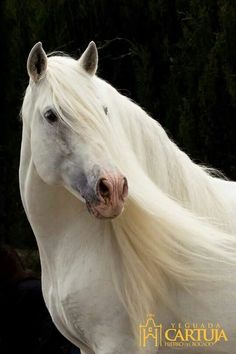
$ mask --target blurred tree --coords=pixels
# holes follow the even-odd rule
[[[35,247],[34,238],[26,220],[19,196],[18,179],[18,171],[21,134],[21,123],[17,118],[21,106],[23,93],[27,85],[26,61],[29,50],[35,42],[41,40],[48,52],[56,50],[65,51],[77,58],[84,49],[90,40],[95,40],[99,48],[100,63],[98,74],[141,105],[154,117],[160,121],[180,146],[196,160],[219,168],[229,177],[236,179],[235,127],[236,96],[236,2],[232,0],[132,0],[128,1],[102,0],[26,0],[20,2],[16,0],[1,0],[0,5],[0,23],[2,35],[0,39],[3,92],[2,123],[4,134],[0,149],[2,189],[4,199],[0,206],[2,225],[1,232],[6,241],[18,247]]]

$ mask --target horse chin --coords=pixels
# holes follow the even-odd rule
[[[101,211],[95,206],[97,205],[93,205],[87,201],[86,200],[86,205],[89,212],[92,215],[96,218],[99,219],[107,220],[109,219],[113,219],[121,215],[124,209],[124,207],[121,208],[121,210],[116,210],[115,212],[108,209],[107,210],[105,209]]]

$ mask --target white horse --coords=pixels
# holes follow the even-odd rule
[[[122,95],[106,82],[96,76],[98,58],[95,43],[91,42],[78,61],[66,56],[46,56],[41,43],[37,43],[30,52],[27,64],[30,81],[24,99],[22,110],[23,130],[20,165],[20,189],[24,208],[37,240],[42,268],[42,283],[44,299],[54,322],[62,334],[87,354],[135,354],[143,351],[154,353],[158,348],[149,343],[149,348],[140,348],[138,341],[138,325],[143,323],[149,313],[155,314],[157,322],[168,328],[173,322],[188,321],[192,323],[218,322],[224,329],[228,340],[220,341],[211,347],[186,347],[179,350],[182,354],[206,352],[236,354],[236,307],[234,298],[236,266],[236,184],[216,177],[210,170],[197,165],[169,139],[162,127],[138,106]],[[159,344],[159,352],[170,353],[178,351],[180,347],[171,347]]]

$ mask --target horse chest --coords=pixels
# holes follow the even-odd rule
[[[58,328],[66,337],[79,346],[81,341],[91,348],[96,348],[102,340],[104,342],[110,332],[116,332],[120,330],[125,330],[129,327],[127,316],[117,296],[110,277],[109,270],[104,263],[104,258],[93,252],[91,255],[88,251],[87,254],[81,254],[65,266],[62,262],[58,262],[54,268],[45,270],[43,277],[43,292],[48,308],[53,320]]]

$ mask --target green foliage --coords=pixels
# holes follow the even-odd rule
[[[27,84],[26,61],[29,50],[35,42],[42,40],[46,51],[61,50],[67,52],[77,57],[91,39],[95,40],[99,46],[100,62],[99,75],[109,81],[122,92],[130,96],[162,123],[179,145],[196,160],[211,165],[220,169],[232,178],[236,178],[235,143],[236,76],[236,2],[229,0],[140,0],[121,1],[109,0],[2,0],[0,4],[1,28],[3,35],[1,39],[2,82],[4,89],[4,97],[2,109],[2,125],[4,129],[4,138],[0,150],[2,165],[2,189],[4,193],[4,201],[1,207],[2,226],[1,230],[4,238],[15,246],[34,246],[34,239],[23,212],[18,189],[18,170],[21,133],[21,126],[18,117],[22,101],[22,96]]]

